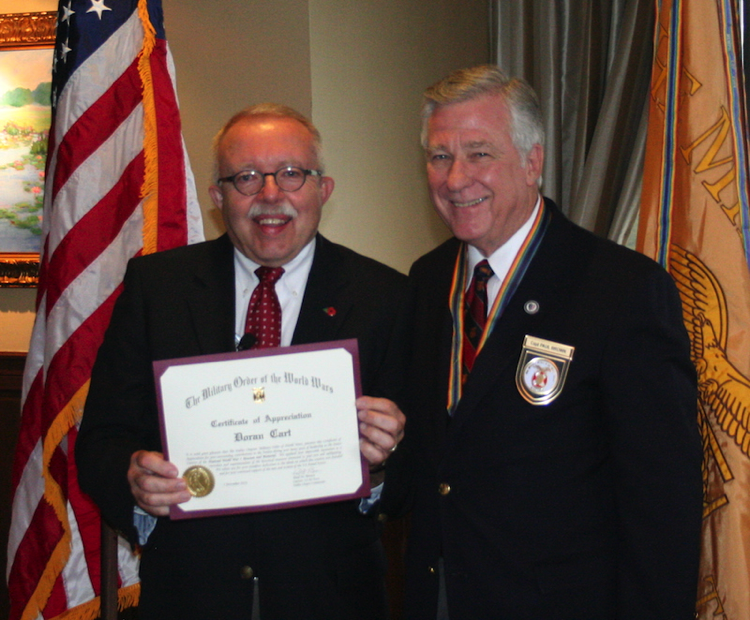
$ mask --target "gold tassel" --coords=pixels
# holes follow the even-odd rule
[[[142,85],[144,120],[144,137],[143,141],[145,168],[144,181],[141,190],[143,217],[143,255],[155,252],[157,248],[158,210],[159,205],[158,194],[158,142],[155,103],[152,74],[150,65],[151,55],[155,46],[156,38],[156,33],[148,14],[147,0],[139,0],[138,7],[139,16],[144,27],[144,36],[143,47],[139,57],[138,67]]]

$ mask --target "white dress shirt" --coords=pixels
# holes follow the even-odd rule
[[[541,197],[539,197],[529,218],[505,243],[488,257],[484,257],[478,249],[468,244],[467,262],[468,266],[468,276],[466,280],[466,290],[468,290],[475,267],[483,259],[487,258],[494,275],[487,281],[487,312],[491,309],[503,283],[534,222],[541,207]]]
[[[299,315],[309,273],[312,265],[316,243],[314,238],[305,246],[293,260],[283,266],[285,272],[276,283],[275,288],[282,312],[281,346],[290,346]],[[235,247],[234,252],[235,280],[235,345],[244,334],[248,305],[253,292],[260,281],[255,272],[261,265],[247,258]]]

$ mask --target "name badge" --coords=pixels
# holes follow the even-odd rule
[[[547,405],[556,399],[562,391],[570,364],[573,358],[574,347],[526,335],[516,373],[516,384],[520,394],[526,401],[533,405]]]

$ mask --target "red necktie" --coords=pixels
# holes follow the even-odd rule
[[[465,295],[464,314],[464,333],[462,353],[462,366],[463,370],[462,381],[465,381],[472,369],[477,352],[485,327],[487,315],[487,283],[493,272],[486,258],[476,265],[470,286]]]
[[[245,325],[245,333],[251,333],[255,335],[256,341],[252,348],[268,348],[280,346],[281,336],[281,307],[275,289],[275,284],[284,273],[284,269],[280,267],[273,268],[261,266],[255,272],[260,281],[253,292],[249,302]]]

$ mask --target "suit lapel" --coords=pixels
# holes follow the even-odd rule
[[[234,265],[233,247],[227,236],[223,236],[213,242],[207,242],[207,252],[196,258],[193,280],[186,303],[189,307],[190,323],[193,333],[199,344],[200,354],[230,351],[234,349],[235,314]],[[344,293],[349,280],[341,268],[334,245],[318,234],[316,241],[316,249],[292,343],[297,344],[335,340],[342,324],[351,308],[351,302]]]
[[[333,244],[319,234],[317,234],[315,252],[305,291],[300,313],[291,344],[303,344],[336,340],[342,325],[351,309],[352,300],[345,292],[349,283],[348,277],[341,268],[341,261],[337,259],[337,253]]]
[[[449,417],[447,413],[448,389],[450,371],[453,324],[450,308],[450,294],[453,272],[458,253],[464,246],[455,237],[447,242],[434,263],[430,263],[429,268],[410,274],[412,294],[418,302],[410,319],[415,325],[419,339],[414,348],[422,354],[412,362],[415,366],[412,382],[427,385],[427,389],[416,396],[425,402],[413,405],[415,409],[423,407],[434,413],[428,420],[432,450],[431,457],[436,468],[442,457]],[[419,379],[426,373],[429,378]]]
[[[234,284],[234,266],[233,247],[227,236],[224,235],[209,245],[207,253],[200,256],[194,270],[195,275],[191,284],[191,293],[186,302],[189,308],[191,325],[199,345],[201,354],[224,352],[234,350],[235,299]]]
[[[579,272],[571,268],[573,259],[561,246],[569,235],[569,224],[553,207],[552,212],[553,218],[539,248],[524,277],[475,362],[474,368],[464,387],[462,398],[454,414],[455,426],[460,426],[462,420],[471,415],[471,411],[490,390],[496,390],[499,376],[507,372],[510,364],[514,372],[521,352],[524,336],[539,334],[547,321],[554,318],[550,313],[551,309],[558,306],[567,289],[573,286],[569,274]],[[537,302],[538,312],[527,310],[527,302]]]

